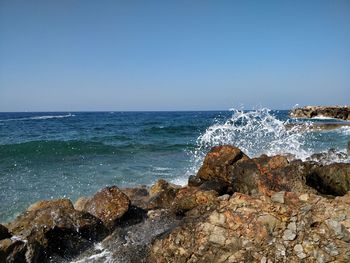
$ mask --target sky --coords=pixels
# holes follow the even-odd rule
[[[53,1],[35,0],[0,0],[0,111],[76,111],[179,110],[223,110],[236,107],[247,109],[266,107],[273,109],[287,109],[296,105],[341,105],[350,104],[350,0],[327,0],[255,1],[251,0],[207,1],[159,1],[57,0]]]

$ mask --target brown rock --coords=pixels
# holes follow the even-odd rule
[[[328,117],[340,119],[345,120],[350,120],[350,106],[308,106],[294,109],[290,112],[290,116],[296,118],[303,118],[322,117]]]
[[[211,206],[217,203],[217,201],[218,193],[214,191],[203,191],[197,188],[189,187],[184,187],[178,191],[172,205],[175,212],[175,213],[180,214],[190,210],[199,206]]]
[[[153,209],[170,208],[173,201],[179,188],[178,186],[171,184],[170,184],[164,180],[160,179],[151,187],[149,192],[150,194],[150,198],[148,202],[147,208],[152,210]]]
[[[142,208],[143,209],[147,209],[147,204],[149,199],[149,195],[148,188],[145,186],[139,186],[141,187],[129,188],[125,188],[121,189],[122,192],[127,195],[131,203],[131,205]]]
[[[117,219],[121,218],[129,209],[130,201],[128,197],[120,190],[115,186],[107,187],[103,189],[98,192],[85,203],[83,210],[93,215],[102,220],[105,225],[110,228],[114,228],[113,227]]]
[[[26,240],[25,244],[26,248],[26,257],[29,262],[39,262],[44,261],[49,256],[55,254],[62,256],[74,255],[89,246],[94,240],[98,240],[106,236],[107,232],[101,221],[90,214],[74,210],[73,205],[66,200],[55,200],[35,203],[30,209],[19,216],[12,222],[7,225],[9,230],[17,239]]]
[[[350,164],[346,163],[336,163],[328,165],[321,166],[314,169],[312,173],[308,176],[307,180],[307,184],[313,187],[323,194],[340,196],[346,194],[350,189]]]
[[[79,211],[84,211],[86,203],[90,200],[89,199],[88,197],[81,197],[77,199],[77,200],[74,204],[74,208]]]
[[[0,240],[4,239],[9,238],[12,236],[9,232],[7,228],[1,224],[0,225]]]
[[[227,145],[221,146],[213,147],[209,153],[205,157],[202,167],[198,170],[197,176],[201,179],[206,181],[213,180],[217,180],[225,182],[228,184],[231,184],[232,178],[229,168],[234,164],[249,159],[239,148],[232,146]]]
[[[5,263],[27,263],[26,259],[25,258],[25,254],[27,250],[25,242],[18,240],[4,239],[0,241],[0,262]]]
[[[320,261],[321,255],[327,256],[327,260],[334,262],[348,262],[350,258],[348,235],[350,228],[348,221],[350,217],[350,207],[347,202],[350,197],[346,196],[336,199],[329,199],[310,194],[307,201],[299,201],[295,198],[295,193],[285,193],[285,203],[272,202],[269,198],[257,197],[236,193],[228,200],[221,200],[215,205],[216,209],[207,211],[205,216],[192,218],[186,217],[185,223],[174,229],[166,236],[155,241],[150,249],[148,261],[157,263],[166,262],[290,262],[299,262],[304,259],[308,262]],[[332,221],[327,219],[332,217]]]

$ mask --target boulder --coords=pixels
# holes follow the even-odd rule
[[[215,191],[204,191],[197,188],[191,187],[184,187],[178,191],[172,205],[173,211],[177,214],[182,214],[190,210],[199,206],[203,206],[207,207],[215,205],[217,202],[218,193]]]
[[[215,180],[224,182],[229,185],[231,184],[232,180],[232,175],[230,169],[234,163],[245,161],[250,159],[238,148],[233,146],[225,145],[223,146],[217,146],[212,148],[206,156],[204,160],[203,164],[200,168],[197,174],[197,177],[204,181]]]
[[[318,191],[323,194],[339,196],[344,195],[350,190],[350,163],[334,163],[328,165],[322,166],[315,168],[311,174],[307,178],[307,183]]]
[[[0,240],[4,239],[9,238],[12,236],[9,232],[7,228],[1,224],[0,225]]]
[[[41,201],[33,205],[25,212],[19,216],[12,222],[7,225],[10,232],[16,237],[14,240],[21,241],[22,243],[11,243],[9,247],[15,246],[17,249],[12,251],[22,254],[24,250],[21,247],[24,242],[25,246],[25,255],[28,262],[43,262],[51,255],[56,254],[62,257],[68,257],[79,253],[95,241],[101,239],[107,235],[107,230],[99,219],[88,213],[74,210],[72,203],[67,199],[60,199],[49,201]]]
[[[147,209],[147,203],[149,199],[149,196],[148,187],[144,186],[141,186],[133,188],[124,188],[120,190],[129,198],[129,199],[132,206],[134,206],[139,207],[143,209]]]
[[[176,195],[179,188],[178,186],[169,183],[162,179],[160,179],[151,187],[149,191],[150,197],[148,201],[147,208],[149,210],[165,208],[171,208],[171,205]]]
[[[128,197],[116,186],[113,186],[104,188],[98,192],[93,196],[86,201],[83,207],[82,211],[85,211],[95,216],[101,220],[108,228],[112,229],[115,224],[117,219],[121,218],[129,209],[130,201]]]
[[[345,120],[350,120],[350,106],[308,106],[294,109],[290,112],[290,116],[294,118],[303,118],[322,117],[327,117],[340,119]]]

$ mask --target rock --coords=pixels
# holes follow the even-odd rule
[[[150,248],[147,262],[199,262],[302,262],[350,262],[349,242],[338,235],[350,229],[350,224],[345,225],[350,217],[349,197],[345,196],[335,199],[329,199],[310,193],[307,201],[300,201],[297,194],[285,192],[284,203],[273,202],[268,198],[251,196],[238,193],[233,194],[230,199],[219,200],[214,207],[199,217],[185,217],[182,225],[173,229],[166,235],[155,240]],[[332,228],[327,226],[327,221],[329,217],[343,225],[343,229],[331,221]],[[303,210],[305,202],[313,208],[309,210]]]
[[[81,197],[79,198],[78,198],[76,202],[74,204],[74,208],[79,211],[83,211],[87,202],[89,201],[89,198],[87,197]]]
[[[311,174],[307,178],[307,185],[311,186],[321,193],[323,194],[339,196],[344,195],[350,190],[350,163],[335,163],[328,165],[322,166],[315,168]]]
[[[188,186],[193,187],[197,187],[201,185],[204,181],[200,180],[202,179],[200,178],[199,177],[194,175],[190,175],[188,181]]]
[[[225,182],[231,185],[232,179],[232,175],[230,172],[230,167],[237,162],[250,159],[240,150],[236,147],[232,146],[224,145],[226,146],[221,146],[213,147],[210,151],[206,156],[202,165],[197,174],[197,175],[201,180],[208,181],[213,180]]]
[[[326,152],[320,153],[316,153],[312,155],[305,160],[310,161],[314,161],[325,165],[328,164],[336,162],[342,162],[346,160],[347,160],[348,156],[347,154],[343,152],[337,151],[335,149],[331,149]]]
[[[294,118],[304,118],[323,117],[327,117],[340,119],[345,120],[350,120],[350,106],[308,106],[294,109],[290,112],[290,116]]]
[[[51,255],[57,254],[63,257],[67,257],[79,253],[95,241],[100,239],[107,235],[107,230],[103,225],[101,221],[92,215],[85,212],[74,210],[72,203],[65,199],[48,201],[41,201],[31,206],[28,210],[18,217],[12,222],[7,225],[10,232],[16,237],[14,240],[18,240],[25,244],[26,256],[28,262],[40,262],[44,261]],[[12,251],[18,251],[22,254],[24,249],[21,248],[22,244],[14,243],[19,248]]]
[[[150,198],[148,202],[147,209],[152,209],[171,208],[172,203],[174,199],[179,188],[178,186],[171,184],[170,184],[164,180],[161,179],[156,182],[150,189],[149,194],[150,192]]]
[[[117,219],[121,218],[129,209],[130,201],[128,197],[120,190],[115,186],[113,186],[104,188],[98,192],[85,203],[83,211],[86,211],[100,219],[108,228],[113,228],[115,224]]]
[[[285,191],[280,191],[282,192],[278,192],[276,193],[271,196],[271,200],[274,202],[282,203],[282,204],[284,203],[284,199]]]
[[[221,195],[225,194],[227,191],[227,187],[223,182],[211,180],[212,181],[206,181],[202,183],[198,188],[204,191],[214,191]]]
[[[290,222],[292,223],[289,223],[286,230],[284,231],[283,236],[283,240],[287,240],[291,241],[295,239],[296,237],[296,223],[294,222]]]
[[[134,206],[139,207],[143,209],[147,209],[147,203],[149,199],[149,196],[148,187],[147,187],[143,185],[143,186],[132,188],[124,188],[120,190],[125,194],[126,194],[130,201],[132,206]]]
[[[350,140],[347,145],[347,154],[350,158]]]
[[[7,228],[1,224],[0,225],[0,240],[4,239],[9,238],[12,236],[9,232]]]
[[[27,250],[26,243],[22,241],[18,240],[12,240],[8,238],[9,239],[4,239],[0,241],[0,262],[7,263],[27,263],[25,256],[25,254]]]
[[[218,196],[217,192],[213,191],[203,191],[196,188],[189,187],[185,187],[185,188],[180,189],[177,193],[172,205],[174,210],[176,214],[181,214],[194,208],[200,206],[209,206],[214,205],[217,201],[217,196]]]
[[[31,205],[27,208],[27,211],[33,211],[48,208],[53,207],[57,208],[61,208],[74,209],[74,207],[72,203],[69,199],[63,198],[65,199],[46,200],[42,200],[35,203]]]

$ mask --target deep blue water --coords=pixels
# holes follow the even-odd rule
[[[257,111],[252,114],[225,111],[221,112],[96,112],[0,113],[0,222],[9,220],[36,200],[64,197],[74,200],[81,196],[90,195],[107,185],[130,186],[153,183],[160,178],[184,184],[189,174],[195,173],[205,154],[211,146],[226,143],[237,145],[252,156],[266,152],[271,154],[279,152],[289,152],[307,154],[332,148],[343,150],[350,137],[349,129],[344,128],[329,132],[311,132],[287,131],[282,123],[288,120],[288,111]]]

